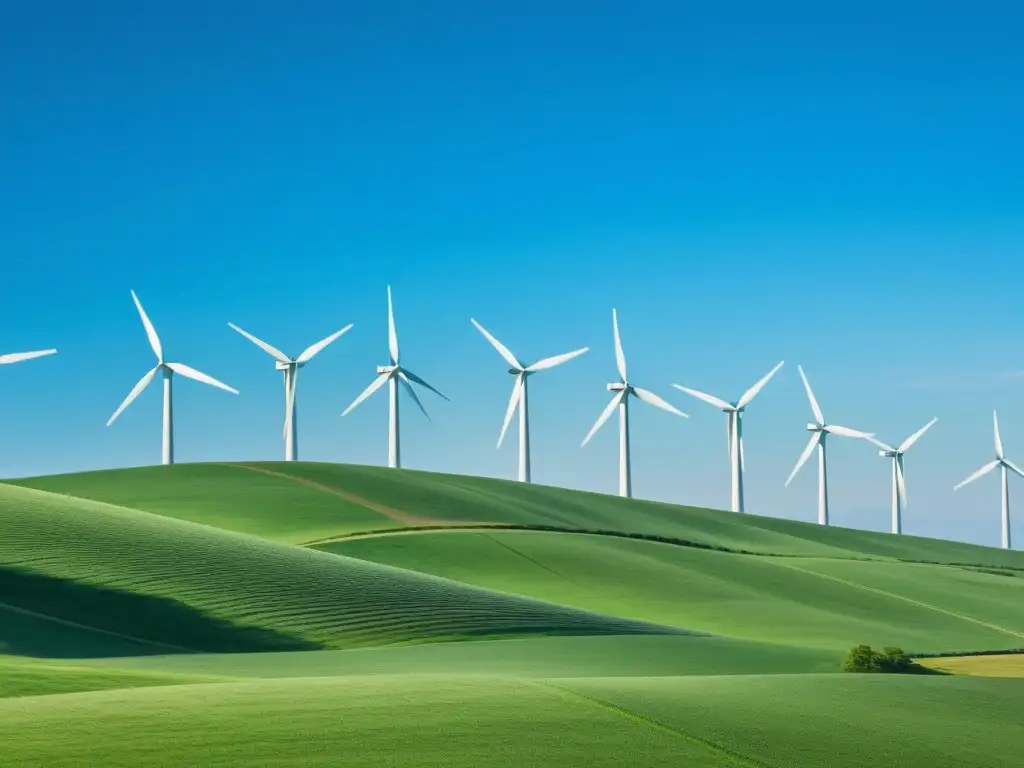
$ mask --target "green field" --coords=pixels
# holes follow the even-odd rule
[[[176,465],[32,478],[0,486],[0,765],[705,766],[1014,766],[1024,761],[1024,740],[1017,722],[1024,703],[1024,680],[998,676],[998,656],[927,660],[946,675],[840,675],[844,652],[860,642],[934,655],[1024,647],[1024,553],[923,538],[881,534],[478,478],[312,462]]]

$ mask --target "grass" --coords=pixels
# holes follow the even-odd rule
[[[105,669],[92,666],[72,665],[65,663],[47,662],[19,657],[0,657],[0,698],[49,695],[77,692],[223,681],[224,676],[217,676],[173,673],[162,671],[119,669]]]
[[[692,628],[713,634],[844,651],[857,641],[878,645],[897,645],[920,652],[966,648],[1002,648],[1019,643],[1024,634],[1024,581],[942,566],[802,558],[753,557],[642,541],[595,536],[509,531],[405,534],[346,540],[320,546],[325,550],[451,578],[459,581],[613,615]]]
[[[272,528],[273,538],[299,543],[360,531],[400,527],[410,518],[418,524],[487,524],[544,525],[573,530],[601,530],[672,538],[718,548],[780,555],[887,559],[970,565],[1024,571],[1024,553],[914,536],[895,536],[753,515],[730,515],[715,511],[501,480],[374,467],[305,462],[254,462],[243,464],[197,464],[94,472],[23,479],[16,484],[127,506],[257,535]],[[271,481],[279,499],[289,499],[290,487],[303,502],[296,514],[293,502],[271,503],[249,488],[258,488]],[[305,515],[314,517],[317,524],[308,524]]]
[[[96,659],[89,664],[109,668],[200,675],[221,675],[259,678],[428,674],[437,675],[481,675],[538,678],[565,677],[630,677],[698,675],[816,673],[837,671],[843,656],[833,651],[716,637],[654,636],[630,636],[553,637],[330,651],[236,654],[198,654]]]
[[[0,700],[0,763],[5,765],[118,766],[242,765],[251,766],[489,766],[673,766],[791,768],[891,766],[930,768],[1015,765],[1019,755],[1019,713],[1024,703],[1024,688],[1015,681],[975,678],[895,679],[891,676],[774,675],[768,676],[601,678],[539,681],[501,677],[426,677],[418,676],[291,679],[97,692]]]
[[[680,630],[544,603],[411,572],[103,504],[12,486],[0,486],[0,513],[6,525],[0,541],[0,579],[6,604],[59,620],[147,643],[165,654],[170,644],[180,651],[303,650],[520,635],[672,633]],[[0,626],[0,642],[10,643]]]
[[[1017,734],[1024,689],[1020,657],[996,652],[1024,645],[1024,554],[931,539],[865,532],[477,478],[311,463],[177,465],[25,479],[0,490],[0,765],[184,765],[551,766],[879,766],[992,768],[1017,764],[1024,743]],[[993,655],[919,660],[951,676],[837,675],[847,649],[861,643],[931,654],[992,651]]]
[[[1006,654],[936,657],[917,659],[917,663],[933,669],[955,675],[965,675],[999,677],[1024,677],[1024,652],[1023,653]]]

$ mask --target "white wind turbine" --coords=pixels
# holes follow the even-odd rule
[[[1008,469],[1019,476],[1024,477],[1024,472],[1017,465],[1005,458],[1002,441],[1000,435],[996,411],[993,411],[994,438],[995,444],[995,459],[982,467],[963,481],[955,486],[954,491],[986,474],[999,465],[1001,472],[1002,508],[1002,548],[1007,549],[1011,548],[1011,536],[1009,510]]]
[[[751,387],[735,402],[731,403],[709,394],[676,384],[673,386],[724,411],[727,416],[727,441],[731,471],[731,510],[738,512],[744,512],[744,490],[743,486],[744,458],[742,431],[742,417],[745,409],[785,362],[783,360]]]
[[[298,456],[296,389],[298,370],[330,344],[353,327],[351,324],[307,348],[296,358],[289,357],[279,350],[254,336],[243,329],[229,322],[229,326],[271,355],[276,361],[275,370],[283,371],[286,405],[286,411],[284,425],[285,461],[296,461]]]
[[[809,457],[814,448],[818,448],[818,466],[819,470],[818,493],[819,524],[829,525],[826,460],[826,439],[828,434],[858,438],[873,438],[875,433],[867,433],[836,425],[826,424],[821,410],[815,398],[802,367],[798,365],[798,370],[803,382],[815,420],[814,424],[807,424],[806,429],[812,433],[809,441],[785,484],[787,486]]]
[[[607,384],[605,388],[616,393],[582,442],[581,448],[585,446],[598,429],[607,421],[615,409],[619,409],[620,431],[619,495],[627,498],[632,496],[628,412],[629,396],[634,396],[645,402],[679,416],[689,417],[649,390],[634,386],[628,382],[625,360],[619,333],[616,310],[612,309],[612,314],[616,360],[620,381]]]
[[[511,367],[508,372],[515,376],[513,387],[497,446],[500,448],[517,405],[519,406],[519,460],[518,481],[530,483],[529,423],[527,389],[528,377],[539,371],[555,367],[587,352],[587,347],[559,355],[546,358],[525,367],[507,348],[474,319],[470,318],[473,324],[507,362]]]
[[[174,463],[172,388],[173,374],[178,374],[225,390],[234,394],[238,394],[237,390],[185,364],[165,361],[160,340],[152,324],[135,293],[130,291],[146,331],[149,342],[158,361],[156,366],[142,377],[108,421],[107,426],[111,425],[124,410],[151,382],[158,372],[162,371],[164,385],[163,408],[162,462],[165,466]]]
[[[429,420],[429,416],[413,388],[412,383],[420,384],[450,403],[450,399],[420,377],[399,364],[399,348],[395,326],[391,290],[389,285],[387,289],[388,301],[389,342],[390,365],[377,367],[378,376],[348,407],[341,415],[345,416],[387,382],[389,385],[390,412],[389,425],[389,467],[398,469],[401,465],[400,457],[399,400],[398,386],[402,386]]]
[[[903,463],[903,455],[938,419],[934,417],[930,422],[906,439],[897,447],[890,446],[872,437],[866,438],[880,448],[879,456],[891,458],[893,466],[892,501],[892,533],[897,534],[902,533],[902,514],[906,506],[906,490]]]

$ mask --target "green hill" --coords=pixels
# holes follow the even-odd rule
[[[329,551],[442,576],[463,582],[608,614],[687,627],[715,634],[814,647],[845,649],[859,642],[903,647],[918,652],[1015,647],[1024,644],[1024,578],[1008,578],[953,567],[888,562],[743,555],[613,537],[520,531],[426,532],[346,540],[319,546]]]
[[[885,559],[976,565],[1024,570],[1024,553],[928,538],[882,534],[748,514],[744,515],[494,479],[372,467],[301,462],[257,462],[241,464],[194,464],[102,471],[15,480],[18,485],[116,504],[219,527],[295,543],[306,543],[358,532],[415,526],[488,525],[544,526],[577,531],[603,531],[674,539],[727,550],[786,555]]]
[[[5,527],[0,541],[0,581],[7,606],[105,633],[118,639],[150,644],[155,651],[215,651],[298,650],[532,634],[595,634],[672,633],[680,630],[551,605],[437,578],[100,503],[10,486],[0,486],[0,515]],[[0,645],[13,643],[0,625]],[[24,645],[7,651],[30,654],[33,647]]]
[[[947,768],[1019,766],[1019,714],[1024,704],[1024,688],[1018,681],[987,678],[896,678],[889,676],[779,675],[710,677],[606,678],[542,681],[496,677],[392,677],[306,678],[109,691],[0,700],[0,765],[175,766],[183,765],[460,767],[647,766],[721,768],[867,767]]]
[[[1024,554],[931,539],[881,534],[478,478],[312,463],[176,465],[27,479],[0,486],[0,749],[0,765],[161,765],[544,766],[673,766],[985,768],[1015,765],[1024,746],[1015,734],[1024,695],[1020,679],[836,674],[846,649],[861,642],[922,652],[1002,650],[1024,646]]]

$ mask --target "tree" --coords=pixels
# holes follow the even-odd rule
[[[842,670],[846,672],[869,673],[879,673],[928,674],[934,671],[918,664],[899,647],[886,647],[881,651],[875,651],[870,646],[861,644],[853,647],[848,653]]]

